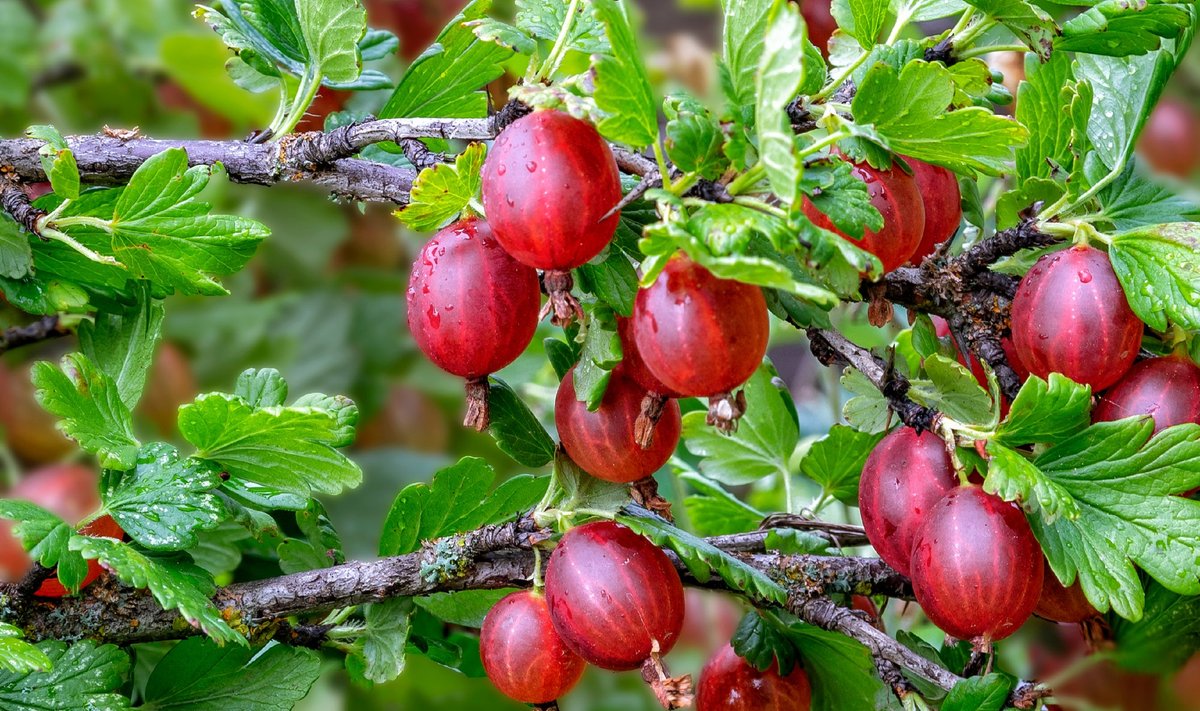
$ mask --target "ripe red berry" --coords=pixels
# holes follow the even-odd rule
[[[1136,364],[1111,388],[1101,395],[1093,414],[1093,422],[1112,421],[1140,415],[1153,416],[1155,433],[1172,426],[1187,423],[1200,423],[1200,368],[1185,355],[1147,359]]]
[[[504,597],[487,613],[480,635],[480,656],[488,678],[504,694],[522,703],[541,704],[556,700],[573,688],[583,674],[585,662],[565,645],[553,628],[545,598],[540,592],[520,591]]]
[[[910,260],[920,244],[924,232],[925,208],[916,180],[898,167],[880,171],[863,162],[853,165],[853,175],[866,183],[871,202],[880,212],[884,220],[882,229],[876,233],[866,229],[861,240],[849,237],[842,232],[806,198],[803,204],[804,214],[818,226],[831,230],[880,259],[884,272],[890,272]]]
[[[1106,254],[1088,246],[1077,246],[1043,256],[1021,281],[1012,305],[1012,325],[1013,341],[1020,359],[1032,374],[1045,378],[1052,372],[1058,372],[1077,382],[1102,390],[1113,384],[1130,368],[1139,350],[1143,324],[1130,308]]]
[[[731,646],[727,644],[708,660],[701,673],[696,698],[696,711],[808,711],[811,707],[812,690],[807,675],[798,665],[785,676],[780,676],[776,662],[767,671],[759,671],[737,654]]]
[[[765,355],[769,333],[769,319],[764,296],[758,287],[718,277],[680,253],[671,258],[654,284],[638,293],[632,318],[632,331],[638,352],[649,371],[670,390],[685,396],[711,398],[710,421],[727,429],[741,414],[741,404],[730,394],[755,372]]]
[[[823,55],[828,55],[828,43],[833,33],[838,27],[836,21],[831,14],[831,0],[803,0],[799,5],[807,27],[809,40],[820,50]]]
[[[936,503],[959,484],[943,439],[930,432],[917,433],[911,428],[902,425],[891,432],[874,447],[864,466],[859,487],[859,506],[865,532],[881,558],[900,573],[909,575],[913,545],[921,524]]]
[[[672,398],[683,397],[682,393],[676,392],[663,383],[651,372],[638,351],[633,332],[633,319],[617,316],[617,328],[622,348],[622,357],[621,366],[626,376],[649,392]]]
[[[593,126],[562,112],[542,109],[517,120],[499,135],[482,168],[482,202],[500,244],[519,262],[546,271],[546,286],[557,323],[565,323],[578,311],[578,304],[568,295],[572,284],[569,271],[597,256],[611,240],[619,220],[619,211],[613,211],[622,198],[619,173],[611,150]]]
[[[6,494],[6,498],[25,500],[42,507],[66,521],[73,524],[95,512],[100,505],[97,476],[93,471],[81,466],[64,464],[39,469],[22,479]],[[11,530],[14,525],[9,521],[0,521],[0,579],[9,582],[18,581],[32,566],[33,562]],[[125,534],[110,516],[102,516],[79,531],[86,535],[117,538],[122,538]],[[50,577],[34,593],[44,597],[63,597],[67,592],[56,577]],[[88,561],[88,570],[81,587],[86,587],[101,575],[103,571],[98,561]]]
[[[951,170],[909,157],[904,157],[905,161],[913,168],[913,175],[922,196],[925,220],[922,240],[910,260],[917,265],[927,256],[934,252],[937,245],[953,237],[959,228],[962,219],[961,194],[956,175]]]
[[[545,590],[552,623],[565,643],[586,661],[599,667],[616,671],[640,668],[653,654],[666,655],[679,638],[684,616],[684,594],[679,575],[665,554],[648,540],[626,527],[610,521],[600,521],[571,529],[562,538],[550,557],[545,574]]]
[[[958,487],[936,503],[920,528],[912,552],[911,577],[916,599],[931,621],[948,634],[959,639],[992,642],[1008,637],[1031,615],[1042,591],[1044,556],[1023,514],[1016,505],[986,493],[977,485]]]
[[[563,446],[573,461],[592,476],[616,483],[628,483],[646,478],[662,467],[674,452],[680,438],[681,416],[677,402],[669,401],[650,433],[648,447],[644,448],[637,442],[637,423],[646,391],[622,375],[619,368],[611,377],[600,406],[593,413],[578,399],[574,388],[573,371],[568,373],[558,388],[555,404],[555,423]]]
[[[407,316],[409,328],[419,348],[439,368],[468,380],[468,414],[465,424],[481,430],[487,425],[486,400],[487,376],[514,361],[530,342],[537,326],[540,295],[536,271],[516,261],[499,246],[487,222],[469,217],[441,230],[424,247],[414,263],[407,292]]]
[[[1087,599],[1078,580],[1069,589],[1063,586],[1047,562],[1044,565],[1042,592],[1034,610],[1036,615],[1049,620],[1062,623],[1079,623],[1095,617],[1099,614]]]

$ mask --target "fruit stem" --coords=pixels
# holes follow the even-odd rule
[[[863,64],[872,53],[865,50],[835,78],[830,81],[819,93],[810,98],[812,103],[819,103],[828,98],[849,79],[852,74]]]
[[[728,392],[714,395],[709,398],[709,408],[706,420],[707,424],[715,427],[724,434],[731,434],[737,430],[737,422],[746,412],[746,400],[744,390],[739,390],[736,394]]]
[[[533,590],[535,594],[541,594],[544,587],[544,583],[542,569],[542,554],[540,549],[536,545],[533,548],[534,557],[533,584]]]
[[[850,131],[843,127],[836,131],[831,133],[824,138],[818,141],[797,153],[797,158],[803,158],[816,153],[825,148],[851,136]]]
[[[957,59],[964,60],[985,55],[990,53],[1003,52],[1023,52],[1027,50],[1026,45],[1016,44],[1011,44],[1007,45],[993,45],[977,47],[972,48],[956,53]]]
[[[584,313],[579,303],[571,293],[573,286],[573,278],[570,271],[558,270],[548,270],[543,273],[543,284],[549,300],[539,313],[539,320],[551,313],[551,323],[556,326],[568,327],[577,317],[582,324],[584,320]]]
[[[550,52],[538,71],[537,78],[544,78],[556,72],[565,56],[567,49],[567,41],[570,35],[570,31],[574,24],[575,18],[579,8],[580,0],[571,0],[562,27]]]
[[[465,383],[467,410],[463,425],[480,432],[487,429],[490,419],[488,401],[489,387],[487,375],[482,377],[468,379]]]
[[[665,410],[668,400],[664,395],[648,391],[642,399],[639,413],[635,421],[634,430],[635,441],[643,450],[648,449],[652,445],[654,437],[654,431]]]
[[[733,180],[727,187],[727,191],[732,195],[737,195],[743,192],[761,180],[766,174],[765,167],[761,162],[756,164]]]
[[[642,677],[646,683],[650,685],[657,699],[666,710],[691,707],[694,699],[691,675],[686,675],[672,678],[660,656],[660,647],[657,640],[653,640],[650,656],[643,664],[641,671]]]
[[[895,23],[885,43],[888,45],[892,45],[898,40],[901,33],[911,20],[912,14],[906,4],[903,11],[898,12]]]

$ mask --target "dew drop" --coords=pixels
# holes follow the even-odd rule
[[[528,172],[532,173],[536,172],[537,168],[537,163],[534,161],[528,161],[525,165]]]
[[[502,162],[497,168],[497,174],[500,176],[504,176],[506,173],[506,166]]]
[[[429,325],[434,329],[440,328],[441,320],[440,312],[432,305],[427,308],[427,314]]]
[[[1093,277],[1089,270],[1084,269],[1078,271],[1078,276],[1080,283],[1087,284],[1091,282]]]

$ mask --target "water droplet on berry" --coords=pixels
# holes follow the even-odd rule
[[[441,320],[440,314],[436,308],[431,305],[427,310],[427,316],[430,327],[436,329],[440,328]]]
[[[537,163],[533,161],[528,161],[525,165],[528,172],[532,173],[536,172],[537,168]]]
[[[1092,275],[1089,270],[1078,270],[1078,277],[1080,282],[1086,284],[1092,282]]]
[[[497,168],[497,174],[500,176],[504,176],[506,173],[506,166],[502,162]]]

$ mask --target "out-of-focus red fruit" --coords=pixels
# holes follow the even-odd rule
[[[1187,423],[1200,423],[1200,368],[1183,354],[1144,360],[1135,364],[1114,386],[1101,395],[1093,414],[1093,422],[1110,421],[1141,415],[1149,415],[1153,417],[1155,433],[1172,426]]]
[[[571,689],[579,680],[585,668],[585,662],[565,645],[552,626],[545,598],[541,593],[520,590],[500,600],[487,614],[480,635],[480,657],[488,677],[502,693],[522,703],[541,704],[556,700]]]
[[[414,263],[407,292],[407,318],[409,329],[419,348],[437,367],[468,380],[468,412],[465,425],[479,429],[487,427],[486,377],[516,359],[530,342],[537,327],[540,293],[536,271],[514,260],[494,238],[488,223],[476,218],[467,218],[442,229],[424,247]]]
[[[1087,599],[1078,580],[1069,588],[1064,587],[1046,561],[1044,567],[1042,592],[1034,611],[1036,615],[1049,620],[1062,623],[1078,623],[1095,617],[1099,614]]]
[[[355,446],[364,450],[388,447],[401,447],[418,451],[437,453],[445,452],[450,443],[450,431],[445,414],[428,395],[412,387],[399,385],[391,387],[381,408],[364,423],[357,428]]]
[[[577,397],[574,387],[573,370],[566,375],[558,388],[555,404],[555,423],[563,446],[574,462],[591,475],[614,483],[629,483],[646,478],[662,467],[674,452],[680,438],[681,416],[677,402],[668,401],[652,430],[652,437],[648,447],[644,448],[637,442],[635,427],[646,391],[623,375],[619,369],[611,377],[600,406],[592,413]]]
[[[831,13],[831,0],[801,0],[800,5],[801,12],[807,26],[809,40],[820,50],[823,55],[828,55],[828,43],[833,33],[838,27],[836,22]]]
[[[0,361],[0,423],[6,443],[13,452],[24,461],[37,464],[50,463],[61,459],[75,450],[75,445],[56,428],[56,418],[42,408],[35,398],[35,389],[30,378],[30,367],[26,365],[11,367]]]
[[[696,711],[808,711],[811,707],[812,690],[806,673],[798,665],[785,676],[780,676],[776,662],[765,671],[759,671],[736,653],[731,645],[725,644],[705,665],[701,673],[696,696]]]
[[[369,25],[394,32],[400,38],[400,54],[407,61],[413,60],[428,48],[449,21],[467,4],[468,0],[365,0]]]
[[[685,602],[686,612],[678,646],[698,649],[706,654],[710,654],[726,644],[736,631],[743,614],[742,608],[725,593],[688,587],[685,591]]]
[[[174,343],[162,342],[153,362],[142,397],[138,404],[138,411],[150,421],[162,436],[170,437],[176,430],[179,407],[192,401],[198,393],[198,387],[186,354]]]
[[[678,641],[684,618],[684,593],[678,573],[664,553],[648,540],[626,527],[610,521],[600,521],[572,529],[564,535],[550,557],[545,574],[545,593],[554,627],[567,645],[586,661],[600,668],[617,671],[640,668],[656,648],[659,655],[666,655]]]
[[[97,475],[92,471],[78,465],[64,464],[41,468],[33,472],[18,482],[4,498],[29,501],[53,513],[69,523],[75,523],[88,516],[100,506]],[[0,520],[0,578],[6,582],[17,582],[32,566],[32,561],[12,532],[13,522]],[[85,535],[122,538],[124,533],[111,517],[103,516],[80,530]],[[67,593],[56,577],[51,577],[44,582],[34,594],[46,597],[61,597]],[[87,574],[81,586],[87,586],[104,572],[97,561],[89,561]]]
[[[1175,676],[1171,683],[1172,689],[1182,706],[1178,711],[1200,711],[1200,654],[1194,654]]]
[[[1183,178],[1189,177],[1200,163],[1200,117],[1192,106],[1176,99],[1165,98],[1154,108],[1138,141],[1138,151],[1154,170]]]
[[[762,361],[769,335],[769,319],[765,299],[758,287],[718,277],[681,254],[671,258],[654,283],[638,293],[632,318],[632,331],[637,351],[651,374],[671,391],[687,396],[724,398],[750,378]]]
[[[922,196],[925,220],[921,241],[911,259],[914,264],[918,264],[935,251],[937,245],[953,237],[959,228],[962,219],[961,194],[957,177],[951,170],[909,157],[904,157],[914,171],[913,175]]]
[[[25,192],[31,200],[35,200],[53,191],[51,182],[34,182],[25,185]],[[0,298],[2,298],[3,294],[0,294]]]
[[[369,268],[375,270],[385,270],[396,269],[410,258],[399,235],[400,224],[384,205],[372,204],[362,211],[353,206],[343,210],[348,223],[348,235],[338,248],[333,261],[333,268],[340,269],[349,266]]]
[[[519,262],[546,271],[569,271],[589,261],[609,244],[619,221],[619,212],[613,210],[622,198],[618,170],[611,149],[592,125],[560,111],[544,110],[527,115],[510,125],[499,135],[482,168],[482,201],[498,243]]]
[[[337,90],[322,86],[304,116],[295,128],[295,132],[314,131],[324,131],[326,118],[330,115],[344,109],[353,92],[348,90]]]
[[[866,163],[856,163],[853,167],[853,175],[866,183],[871,202],[883,216],[883,228],[877,232],[866,230],[861,240],[854,239],[837,229],[829,219],[806,197],[803,203],[804,214],[818,226],[833,231],[862,249],[878,257],[885,273],[890,272],[909,261],[921,243],[925,227],[924,202],[915,179],[897,167],[879,171]]]
[[[932,622],[948,634],[959,639],[991,642],[1006,638],[1018,629],[1031,615],[1041,594],[1044,560],[1041,549],[1022,512],[1017,506],[986,493],[977,485],[958,487],[936,503],[919,530],[912,552],[911,577],[916,599]]]
[[[943,439],[932,433],[924,432],[919,435],[912,428],[901,426],[891,432],[875,446],[865,462],[859,488],[859,507],[867,537],[882,559],[903,575],[909,575],[913,547],[918,531],[935,504],[959,484]]]
[[[1046,379],[1051,372],[1058,372],[1079,383],[1090,385],[1095,391],[1107,388],[1128,371],[1138,353],[1144,326],[1131,309],[1106,253],[1087,246],[1075,246],[1065,250],[1044,255],[1021,281],[1012,305],[1012,325],[1013,341],[1021,362],[1035,375]]]

